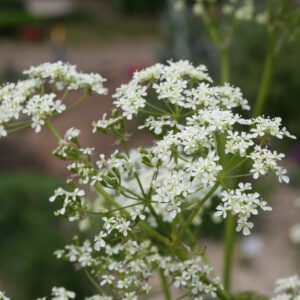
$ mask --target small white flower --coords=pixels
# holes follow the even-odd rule
[[[52,290],[52,300],[64,300],[75,299],[75,293],[67,290],[65,288],[61,287],[53,287]]]
[[[103,231],[102,231],[96,236],[95,236],[94,240],[95,242],[94,249],[97,251],[101,250],[100,249],[105,247],[106,246],[106,242],[105,242],[104,238],[107,237],[107,233],[106,233]]]
[[[5,296],[4,292],[1,292],[0,290],[0,300],[11,300],[6,296]]]

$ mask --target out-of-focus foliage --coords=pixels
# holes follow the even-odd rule
[[[150,0],[152,1],[146,0],[113,0],[112,3],[113,7],[118,10],[122,12],[129,13],[148,13],[146,14],[156,13],[160,12],[163,8],[165,4],[166,0]]]
[[[265,108],[269,115],[274,116],[280,116],[285,120],[287,127],[291,129],[296,136],[300,135],[299,111],[300,99],[299,71],[300,67],[299,53],[300,45],[300,39],[295,39],[288,44],[278,56],[275,63],[274,74],[270,95]],[[234,84],[242,87],[246,97],[252,104],[256,101],[255,97],[258,85],[261,75],[261,71],[264,58],[266,45],[265,40],[265,32],[260,26],[254,26],[250,28],[244,28],[236,41],[239,50],[231,53],[232,59],[233,80]]]
[[[240,293],[234,297],[234,300],[267,300],[271,298],[261,295],[260,295],[256,293],[252,292],[248,291],[250,292],[244,292]]]
[[[1,0],[0,5],[0,33],[10,35],[22,26],[26,25],[27,26],[34,25],[41,21],[39,18],[29,15],[25,10],[23,1],[17,0]]]
[[[281,31],[281,35],[277,37],[280,41],[286,41],[278,44],[282,49],[275,49],[275,61],[274,72],[270,94],[266,106],[264,110],[271,116],[281,116],[285,121],[285,125],[298,137],[300,133],[299,112],[300,97],[299,73],[300,63],[299,57],[300,41],[299,37],[300,19],[300,13],[299,9],[295,9],[288,23],[282,23],[288,27]],[[178,59],[185,58],[197,63],[201,63],[207,65],[213,77],[218,77],[220,64],[216,47],[211,42],[208,37],[204,25],[199,17],[193,15],[189,6],[183,11],[176,12],[170,4],[165,14],[162,25],[162,30],[165,36],[166,43],[165,52],[161,54],[163,60],[171,58]],[[245,96],[253,106],[255,102],[260,81],[267,50],[267,28],[253,22],[240,25],[240,29],[233,39],[230,55],[231,83],[241,87]],[[179,44],[184,44],[185,47],[181,52],[180,49]],[[292,29],[294,35],[289,35],[289,29]]]
[[[30,174],[28,173],[13,173],[0,176],[0,199],[1,203],[0,218],[0,255],[1,259],[0,280],[1,289],[5,290],[15,299],[30,300],[48,294],[49,290],[49,286],[64,285],[72,290],[76,291],[80,296],[83,292],[89,293],[88,288],[89,284],[83,274],[77,272],[75,277],[73,268],[67,264],[62,264],[54,257],[53,252],[67,243],[72,232],[72,228],[64,222],[60,221],[53,216],[53,206],[49,203],[48,199],[53,191],[58,185],[59,181],[50,177]]]

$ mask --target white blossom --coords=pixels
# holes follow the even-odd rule
[[[75,299],[75,293],[71,291],[69,291],[62,287],[53,287],[52,290],[52,300],[64,300]]]

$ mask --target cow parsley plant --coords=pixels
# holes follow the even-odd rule
[[[206,225],[202,220],[203,211],[212,209],[210,205],[213,197],[218,203],[213,216],[219,219],[232,218],[237,232],[248,236],[254,228],[253,216],[272,210],[268,202],[257,192],[253,190],[252,182],[270,173],[274,174],[279,182],[288,183],[289,179],[280,163],[284,156],[273,148],[273,139],[294,138],[281,123],[281,119],[262,116],[255,118],[247,118],[247,111],[251,108],[239,89],[229,84],[214,86],[205,66],[194,66],[187,61],[169,62],[165,64],[158,64],[135,73],[132,80],[118,88],[112,96],[114,107],[110,114],[92,122],[91,130],[96,134],[105,134],[113,136],[120,147],[110,155],[96,155],[94,147],[81,147],[80,142],[80,129],[72,128],[62,135],[57,131],[50,119],[77,104],[90,93],[105,94],[104,79],[98,74],[88,74],[77,71],[76,67],[60,62],[33,67],[23,73],[29,77],[15,84],[6,84],[0,90],[0,136],[30,126],[38,133],[46,125],[59,144],[52,154],[67,162],[70,173],[66,186],[57,189],[49,200],[60,204],[54,215],[66,217],[69,221],[89,224],[90,218],[98,218],[101,224],[97,229],[97,234],[83,241],[76,237],[71,244],[54,252],[57,258],[67,260],[86,273],[87,277],[95,287],[96,295],[85,298],[92,300],[120,299],[125,300],[145,299],[145,294],[152,294],[152,276],[160,277],[164,299],[186,298],[198,300],[212,298],[229,300],[233,297],[223,286],[222,281],[213,271],[207,259],[205,247],[197,239],[194,227]],[[128,122],[135,122],[137,130],[152,133],[152,145],[148,147],[141,145],[133,150],[129,148],[128,141],[132,135],[126,129]],[[75,299],[75,293],[61,287],[54,287],[50,298],[40,299]],[[288,283],[279,281],[280,291],[289,294],[295,290],[291,279]],[[79,99],[70,103],[66,101],[76,89],[82,93]],[[295,299],[282,296],[271,299]]]

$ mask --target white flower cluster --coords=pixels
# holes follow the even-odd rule
[[[297,275],[296,275],[286,278],[278,279],[276,283],[275,293],[279,295],[277,295],[271,298],[271,300],[299,300],[300,298],[300,281]]]
[[[56,114],[62,113],[66,109],[66,105],[60,100],[54,100],[56,96],[53,92],[52,94],[35,95],[27,101],[24,110],[23,108],[23,113],[31,117],[31,125],[35,130],[35,132],[40,132],[43,124],[44,126],[46,118]]]
[[[202,65],[195,68],[187,61],[179,61],[177,63],[170,61],[168,65],[157,64],[145,70],[135,73],[133,79],[129,84],[125,84],[120,87],[113,96],[116,100],[114,102],[115,105],[123,110],[123,116],[130,119],[146,106],[148,92],[151,88],[155,90],[157,94],[157,99],[184,107],[188,106],[184,100],[186,96],[184,93],[187,87],[188,82],[185,78],[194,79],[196,82],[201,81],[211,81],[211,78],[208,76],[206,68]]]
[[[240,183],[239,188],[235,190],[223,191],[221,195],[222,195],[222,201],[223,203],[217,206],[217,212],[214,214],[218,217],[221,216],[224,218],[226,218],[229,212],[234,215],[238,216],[237,226],[236,231],[242,231],[244,235],[250,235],[250,230],[253,226],[253,223],[248,221],[251,215],[257,215],[259,209],[266,211],[270,211],[271,207],[267,206],[266,201],[261,200],[259,193],[249,193],[252,189],[251,183],[245,183],[247,184]]]
[[[98,251],[106,246],[106,242],[105,242],[104,238],[108,237],[108,235],[112,234],[113,231],[116,231],[125,237],[129,236],[128,235],[128,232],[131,231],[130,224],[131,226],[130,221],[128,221],[124,218],[120,216],[112,216],[114,217],[106,218],[108,217],[103,217],[104,224],[103,227],[104,231],[103,229],[96,237],[95,235],[95,242],[94,249]]]
[[[247,111],[250,107],[239,89],[226,84],[218,87],[208,85],[211,80],[204,67],[194,67],[186,61],[170,62],[166,65],[158,64],[134,74],[134,79],[120,89],[115,96],[115,104],[120,108],[124,117],[130,119],[142,109],[148,112],[149,116],[138,129],[148,129],[153,132],[157,139],[152,147],[144,150],[143,154],[130,156],[117,152],[108,159],[103,158],[98,161],[92,181],[103,184],[110,189],[118,188],[122,185],[135,193],[134,200],[143,199],[136,181],[137,172],[144,187],[143,193],[147,194],[152,201],[152,205],[165,222],[172,222],[178,213],[182,212],[182,207],[188,207],[199,194],[203,197],[216,182],[222,186],[226,176],[243,177],[231,170],[239,171],[236,167],[245,163],[250,166],[247,173],[257,179],[271,170],[277,175],[280,182],[289,182],[285,169],[277,164],[285,155],[269,149],[269,141],[273,136],[280,139],[284,137],[295,138],[281,124],[281,119],[262,117],[246,119],[232,110],[240,108]],[[269,210],[257,193],[244,193],[239,189],[231,192],[236,200],[224,198],[218,214],[226,217],[229,210],[234,214],[239,216],[238,230],[242,230],[243,234],[249,234],[249,229],[254,225],[247,221],[251,215],[258,213],[256,209]],[[100,122],[99,128],[106,129],[109,125],[112,131],[117,132],[120,125],[120,114],[117,117]],[[129,201],[125,194],[116,193],[115,197],[122,204],[134,204],[134,201]],[[157,106],[149,102],[148,93],[153,97],[153,90],[159,102]],[[143,97],[140,93],[134,94],[133,89],[143,90]],[[224,141],[224,149],[220,151],[220,139]],[[226,156],[226,162],[220,160],[220,156]],[[139,98],[135,99],[128,95],[135,95]],[[246,185],[248,191],[252,185]],[[144,212],[149,212],[147,207]],[[134,110],[131,109],[134,102]],[[242,199],[236,199],[242,195]]]
[[[78,89],[90,90],[96,93],[101,94],[107,94],[107,89],[103,87],[103,84],[106,80],[101,75],[94,73],[89,74],[77,71],[76,66],[65,63],[59,61],[55,63],[45,63],[35,67],[31,67],[30,69],[23,72],[23,73],[31,78],[36,78],[40,80],[47,81],[51,84],[54,84],[58,90],[62,90],[66,89],[71,90],[80,90]]]
[[[215,216],[226,218],[231,214],[237,217],[237,230],[248,236],[253,225],[250,219],[260,211],[267,211],[271,209],[258,193],[253,192],[251,183],[238,183],[238,188],[232,187],[233,178],[258,179],[271,171],[276,174],[280,182],[288,182],[287,171],[278,164],[285,156],[272,149],[272,138],[294,137],[281,124],[281,119],[262,117],[247,119],[241,116],[242,111],[250,108],[239,89],[229,85],[214,86],[204,66],[195,67],[187,61],[170,62],[165,65],[158,64],[136,73],[129,83],[120,87],[114,96],[114,104],[119,109],[114,109],[111,117],[104,116],[101,120],[93,123],[94,131],[109,134],[116,138],[120,148],[107,157],[101,153],[97,160],[93,157],[94,149],[90,147],[81,148],[78,138],[80,131],[71,127],[60,140],[54,154],[61,159],[69,162],[68,169],[72,174],[68,189],[58,188],[49,201],[61,201],[63,206],[54,213],[65,216],[71,221],[78,220],[86,221],[90,215],[98,215],[101,225],[93,242],[76,243],[56,252],[57,257],[66,259],[89,272],[90,277],[101,286],[115,289],[121,300],[137,300],[138,296],[149,292],[150,288],[149,280],[153,273],[159,271],[166,277],[167,284],[183,289],[187,295],[196,300],[201,300],[203,295],[214,297],[223,290],[217,280],[209,278],[210,268],[197,258],[190,258],[188,248],[192,245],[187,234],[191,225],[200,224],[201,216],[214,196],[219,198]],[[101,86],[86,86],[87,82],[93,82],[94,74],[89,81],[85,76],[76,74],[76,68],[60,63],[35,67],[27,72],[34,82],[48,82],[66,90],[80,87],[101,92]],[[28,82],[28,90],[23,86],[25,98],[21,102],[21,111],[31,117],[37,130],[50,116],[62,111],[65,107],[51,94],[38,95],[34,84]],[[136,150],[128,150],[127,141],[129,134],[125,131],[126,119],[131,119],[141,111],[143,118],[137,129],[151,131],[153,135],[153,144],[147,148],[140,147]],[[6,123],[10,118],[19,116],[8,106],[2,106],[0,102],[0,118]],[[73,293],[59,288],[53,291],[53,299],[72,299]],[[109,295],[96,295],[86,299],[95,300],[111,299]],[[92,196],[95,191],[98,199],[87,199],[86,195]],[[56,138],[60,135],[52,131]]]
[[[75,188],[75,189],[71,191],[67,191],[62,188],[59,188],[55,190],[54,195],[50,197],[49,202],[53,202],[57,200],[62,200],[63,202],[63,207],[55,212],[55,215],[66,215],[68,216],[70,221],[78,220],[85,212],[85,204],[86,202],[84,197],[85,195],[85,191],[78,188]]]
[[[255,179],[259,178],[259,176],[267,174],[268,170],[270,169],[276,172],[276,174],[278,177],[280,182],[284,181],[284,182],[288,183],[289,182],[289,178],[284,174],[286,174],[286,170],[281,167],[277,166],[277,161],[280,161],[283,157],[284,159],[284,154],[280,153],[278,153],[275,151],[272,152],[271,150],[264,148],[259,147],[261,146],[255,146],[254,150],[248,157],[252,159],[253,163],[252,168],[250,171],[253,175],[254,180]]]
[[[112,246],[106,244],[104,247],[104,252],[99,258],[95,254],[89,242],[84,242],[83,246],[76,246],[70,245],[65,247],[65,249],[56,251],[56,256],[78,264],[83,268],[88,267],[89,272],[93,274],[94,278],[98,278],[97,282],[100,287],[109,287],[115,289],[121,297],[122,300],[137,300],[139,294],[150,293],[151,287],[148,282],[153,275],[153,272],[159,270],[163,272],[170,284],[177,288],[190,293],[195,300],[200,299],[204,295],[209,295],[215,299],[217,289],[220,285],[218,278],[210,279],[211,268],[207,265],[203,263],[200,257],[183,261],[177,259],[170,256],[164,256],[160,255],[157,248],[151,245],[150,241],[145,241],[139,244],[135,241],[129,240],[124,243],[119,243]],[[89,257],[88,264],[82,262],[82,256]],[[95,255],[91,259],[91,252]]]
[[[222,10],[225,15],[233,15],[237,20],[242,21],[250,21],[253,19],[255,10],[255,5],[253,0],[245,0],[241,1],[233,0],[229,0],[229,3],[223,5]]]
[[[74,292],[66,290],[64,287],[53,287],[51,293],[51,300],[68,300],[75,299],[76,294]],[[48,298],[46,297],[41,297],[43,298],[39,298],[36,300],[45,300]]]
[[[64,287],[53,287],[52,290],[52,298],[51,296],[50,300],[68,300],[75,299],[76,295],[74,292],[66,290]],[[89,297],[85,297],[84,300],[113,300],[113,298],[108,296],[105,296],[96,295]],[[36,300],[47,300],[47,297],[41,297],[43,298],[39,298]],[[5,297],[4,300],[6,300]],[[8,297],[7,300],[9,300]]]
[[[52,300],[65,300],[74,299],[75,297],[75,293],[71,291],[69,291],[62,287],[53,287],[52,290]]]
[[[56,94],[52,93],[47,93],[47,89],[49,84],[59,90],[78,90],[91,91],[100,94],[106,94],[107,90],[103,85],[104,79],[98,74],[93,73],[89,74],[77,71],[75,66],[60,62],[55,63],[46,63],[36,67],[32,67],[28,70],[24,71],[24,75],[29,76],[29,78],[15,83],[6,84],[0,87],[0,137],[6,136],[8,131],[14,131],[30,124],[34,128],[36,132],[40,131],[46,120],[52,116],[62,113],[66,109],[66,105],[62,103],[62,100],[56,99]]]
[[[221,8],[223,15],[240,22],[243,21],[243,22],[256,21],[260,24],[265,23],[265,18],[263,18],[263,13],[256,13],[255,1],[251,0],[244,0],[240,1],[236,0],[229,0],[227,1],[223,1]],[[195,15],[199,16],[203,16],[206,12],[206,5],[208,4],[213,5],[211,4],[216,4],[221,5],[215,0],[211,0],[207,1],[201,0],[195,0],[195,3],[193,7],[193,11]],[[177,0],[175,6],[182,9],[185,4],[185,0]]]
[[[9,299],[6,295],[5,297],[5,293],[0,291],[0,300],[10,300],[10,297]]]
[[[90,241],[86,240],[81,246],[70,244],[72,245],[67,245],[64,250],[58,250],[54,253],[56,257],[60,259],[64,258],[73,263],[75,263],[75,262],[79,264],[81,268],[90,267],[94,262],[94,260],[92,256],[93,249],[91,245]]]

